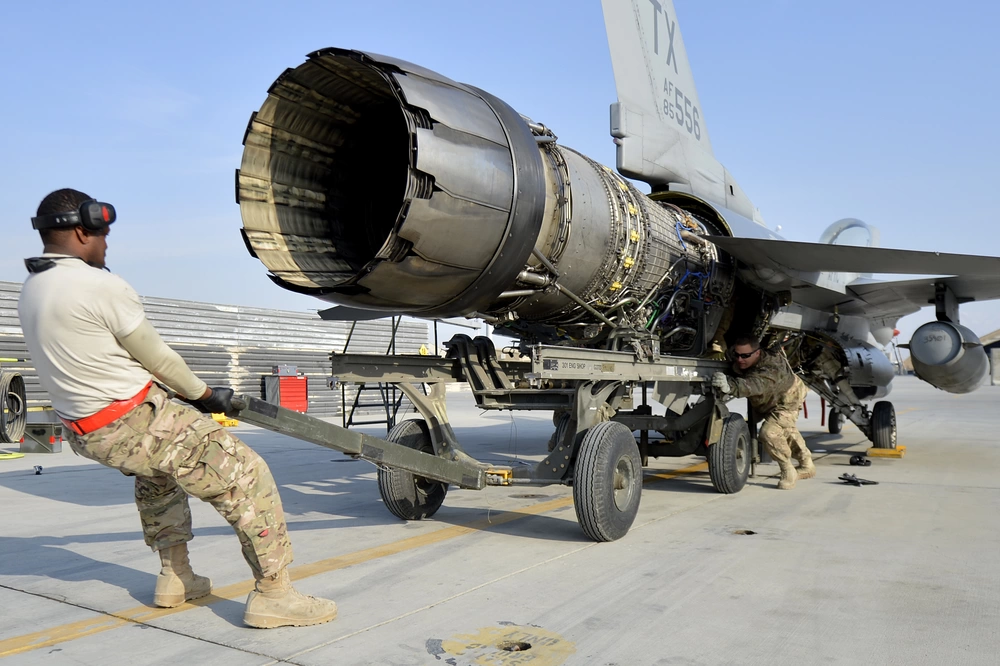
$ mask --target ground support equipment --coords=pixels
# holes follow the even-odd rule
[[[727,369],[725,362],[664,356],[641,359],[631,352],[539,345],[530,348],[525,355],[507,355],[499,358],[489,338],[457,335],[448,344],[448,357],[408,355],[332,354],[331,385],[373,383],[395,385],[412,402],[422,419],[397,423],[383,440],[245,396],[236,396],[231,417],[380,464],[379,489],[389,511],[407,521],[431,516],[442,505],[449,484],[472,489],[494,486],[563,484],[573,486],[576,512],[584,532],[596,541],[611,541],[626,535],[638,509],[642,485],[642,467],[649,457],[699,455],[708,457],[712,483],[718,492],[735,493],[745,485],[753,456],[750,435],[743,417],[731,413],[711,391],[711,374]],[[548,455],[533,467],[481,464],[464,452],[447,417],[445,385],[458,382],[468,383],[479,408],[486,410],[546,410],[556,412],[556,430]],[[650,392],[666,413],[656,416],[647,400]],[[642,404],[633,404],[635,389],[642,389]]]

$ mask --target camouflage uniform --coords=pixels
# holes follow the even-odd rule
[[[267,465],[261,457],[215,422],[212,418],[170,401],[165,391],[154,384],[143,403],[109,425],[82,436],[69,433],[69,444],[76,453],[135,477],[135,495],[146,544],[156,552],[193,539],[188,494],[208,502],[232,525],[242,545],[243,555],[258,579],[276,574],[292,561],[293,555],[277,487]]]
[[[729,379],[732,390],[728,397],[737,398],[749,398],[755,417],[765,419],[758,433],[759,439],[773,459],[780,464],[789,462],[792,455],[800,461],[811,460],[811,455],[796,425],[799,411],[807,394],[807,388],[800,378],[795,375],[782,355],[762,350],[758,362],[744,373],[734,366],[734,376]]]

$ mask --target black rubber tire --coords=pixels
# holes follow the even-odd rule
[[[845,421],[845,417],[836,408],[832,407],[830,409],[828,421],[828,432],[831,434],[840,434],[842,430]]]
[[[716,491],[723,494],[730,494],[738,492],[744,487],[749,475],[752,457],[749,428],[741,415],[731,414],[725,419],[720,440],[708,447],[708,459],[710,478]]]
[[[878,401],[873,407],[870,420],[871,440],[875,449],[895,449],[897,441],[897,427],[894,408],[890,401]]]
[[[547,449],[550,453],[555,449],[569,425],[571,418],[569,413],[564,413],[559,419],[554,432],[547,444]]]
[[[378,472],[378,485],[381,496],[385,505],[392,514],[404,520],[420,520],[433,516],[442,504],[447,493],[447,484],[427,479],[399,469],[379,467]],[[386,440],[428,453],[434,453],[430,435],[424,420],[408,420],[397,423],[387,435]]]
[[[0,372],[0,406],[2,410],[0,417],[0,443],[18,443],[24,435],[27,413],[26,389],[23,376],[16,372],[5,372]]]
[[[597,424],[586,432],[580,444],[575,466],[573,493],[577,518],[585,534],[597,542],[615,541],[627,534],[636,516],[641,498],[642,480],[642,469],[639,450],[632,432],[622,423],[611,421]]]

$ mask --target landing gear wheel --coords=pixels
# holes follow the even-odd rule
[[[587,431],[580,445],[576,461],[573,491],[576,513],[582,529],[593,540],[603,542],[617,540],[625,535],[633,523],[639,507],[642,484],[642,470],[639,450],[632,432],[624,424],[611,421],[598,424]]]
[[[870,421],[871,440],[875,448],[884,449],[896,449],[897,427],[894,408],[890,401],[880,401],[875,404],[872,410]]]
[[[718,493],[729,494],[738,492],[744,487],[749,475],[751,458],[749,429],[741,414],[731,414],[724,421],[722,433],[720,440],[708,447],[708,460],[710,477],[714,488]]]
[[[562,440],[565,432],[569,425],[571,418],[569,413],[564,413],[558,419],[555,430],[548,443],[547,448],[549,452],[552,452]]]
[[[447,484],[424,478],[403,470],[391,468],[378,468],[378,488],[385,505],[392,514],[404,520],[419,520],[431,517],[441,507],[447,492]],[[433,447],[426,423],[422,420],[408,420],[399,423],[393,427],[386,437],[387,441],[393,442],[434,455]]]
[[[831,407],[830,409],[828,423],[828,430],[830,434],[840,434],[842,430],[846,417],[835,408]]]

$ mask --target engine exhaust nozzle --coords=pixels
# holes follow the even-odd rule
[[[536,142],[527,124],[509,105],[483,91],[453,81],[412,64],[372,54],[331,48],[311,53],[305,63],[284,72],[269,89],[266,101],[250,119],[237,186],[247,249],[268,267],[272,280],[290,290],[357,307],[430,316],[460,315],[483,308],[514,281],[530,254],[541,225],[545,194],[543,168]]]

